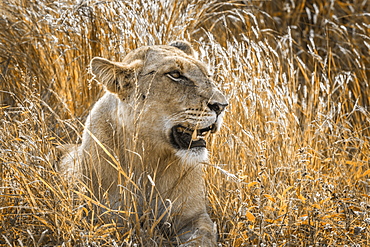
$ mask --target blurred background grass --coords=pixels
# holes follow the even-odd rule
[[[156,233],[144,233],[136,228],[119,228],[112,222],[96,221],[84,216],[91,207],[91,201],[83,197],[73,196],[72,189],[55,171],[56,145],[79,142],[82,126],[79,122],[84,120],[92,105],[102,94],[102,89],[88,74],[87,67],[92,57],[99,56],[119,61],[128,51],[144,45],[164,44],[177,39],[189,39],[199,52],[201,59],[214,67],[215,81],[231,100],[222,131],[209,142],[213,165],[206,169],[210,213],[213,220],[217,222],[221,246],[336,246],[340,245],[369,246],[370,204],[370,135],[369,94],[370,58],[370,3],[366,1],[288,1],[211,1],[199,0],[173,1],[169,0],[155,1],[144,0],[122,1],[49,1],[3,0],[0,6],[0,246],[116,246],[145,245],[150,240],[158,242]]]

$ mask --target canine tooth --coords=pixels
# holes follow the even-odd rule
[[[207,131],[205,134],[205,138],[209,139],[207,138],[210,136],[211,132],[212,131]]]
[[[194,130],[192,134],[192,140],[196,140],[197,138],[197,130]]]

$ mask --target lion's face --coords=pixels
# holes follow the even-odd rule
[[[225,107],[228,103],[224,96],[214,85],[210,74],[205,65],[192,56],[193,50],[187,43],[178,42],[171,46],[158,46],[144,47],[133,51],[127,55],[122,63],[116,63],[100,58],[93,58],[91,65],[92,71],[99,81],[105,85],[110,92],[115,94],[123,103],[119,107],[130,107],[134,111],[124,111],[136,116],[123,116],[122,121],[128,118],[136,118],[136,131],[148,141],[153,148],[158,148],[172,151],[182,158],[198,161],[207,161],[206,138],[209,134],[214,133],[220,128]]]

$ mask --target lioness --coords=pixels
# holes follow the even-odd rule
[[[95,105],[87,119],[81,145],[65,154],[60,164],[64,171],[74,175],[79,174],[90,182],[94,196],[100,199],[107,198],[106,203],[118,210],[126,199],[121,196],[129,181],[138,186],[149,180],[152,188],[147,191],[147,197],[142,199],[142,203],[157,195],[154,205],[163,224],[170,225],[182,246],[216,246],[216,232],[215,227],[206,211],[206,196],[202,164],[208,160],[205,137],[211,133],[215,133],[221,126],[224,110],[228,103],[224,96],[214,85],[210,74],[205,65],[196,59],[194,51],[188,42],[177,41],[169,45],[161,45],[142,47],[132,51],[120,63],[97,57],[92,59],[90,67],[95,79],[106,87],[106,93]]]

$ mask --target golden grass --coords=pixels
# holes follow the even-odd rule
[[[213,220],[217,222],[220,246],[368,246],[370,242],[370,124],[369,105],[370,29],[369,25],[370,5],[367,1],[246,1],[194,1],[88,1],[77,4],[72,1],[44,1],[8,0],[0,3],[0,203],[0,246],[134,246],[151,246],[151,240],[161,244],[161,237],[153,227],[156,223],[140,226],[137,219],[128,220],[126,225],[119,227],[112,220],[94,220],[91,214],[95,201],[82,195],[74,195],[72,186],[64,181],[55,170],[56,144],[79,142],[83,120],[102,91],[87,72],[87,65],[92,57],[99,56],[118,60],[130,50],[143,45],[160,44],[177,39],[189,39],[199,49],[201,58],[215,68],[215,79],[230,99],[224,126],[220,134],[209,141],[212,161],[206,172],[210,212]]]

